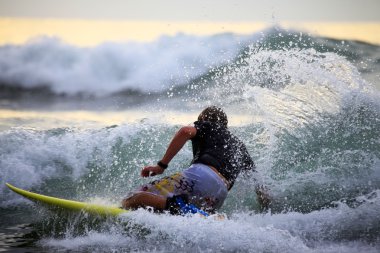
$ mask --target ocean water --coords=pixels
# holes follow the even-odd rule
[[[66,44],[57,38],[37,38],[23,45],[3,45],[0,50],[0,251],[11,252],[308,252],[380,252],[380,46],[356,41],[342,41],[312,36],[299,32],[273,28],[248,36],[225,34],[203,37],[182,34],[172,37],[163,37],[151,43],[106,43],[89,49]],[[227,219],[173,216],[138,210],[114,219],[107,219],[63,212],[51,212],[20,197],[6,188],[5,182],[46,195],[118,206],[122,197],[139,185],[150,181],[139,176],[140,168],[160,160],[172,136],[180,126],[193,123],[202,109],[210,104],[223,107],[229,116],[231,131],[244,141],[257,166],[257,175],[239,177],[220,211]],[[267,186],[272,202],[270,210],[263,212],[256,201],[254,186],[256,180]],[[179,171],[189,165],[192,155],[190,146],[186,145],[170,164],[167,174]]]

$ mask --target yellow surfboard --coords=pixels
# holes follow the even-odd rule
[[[83,202],[69,200],[52,197],[39,194],[27,191],[16,187],[6,182],[7,187],[9,187],[12,191],[35,202],[38,202],[49,205],[53,207],[58,207],[69,210],[74,211],[82,211],[91,214],[99,215],[104,216],[117,216],[123,213],[129,212],[127,210],[110,206],[95,204]]]

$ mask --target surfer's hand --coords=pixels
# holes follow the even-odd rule
[[[155,166],[148,166],[143,168],[141,172],[141,176],[144,177],[154,176],[160,174],[162,174],[164,171],[165,170],[161,167],[157,165]]]
[[[267,210],[269,207],[271,203],[271,199],[269,194],[268,192],[268,188],[264,186],[260,185],[255,187],[255,191],[257,195],[257,200],[263,210]]]

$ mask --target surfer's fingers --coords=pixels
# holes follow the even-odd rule
[[[141,175],[142,177],[146,177],[150,176],[151,169],[150,171],[149,167],[146,167],[141,170]]]

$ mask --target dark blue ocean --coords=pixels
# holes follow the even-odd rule
[[[253,35],[219,34],[204,37],[183,34],[162,37],[151,43],[106,43],[93,47],[82,47],[66,44],[58,38],[38,37],[25,44],[0,46],[0,251],[17,252],[297,252],[380,252],[380,46],[363,42],[317,37],[300,32],[272,28]],[[139,185],[150,181],[139,176],[141,167],[154,163],[161,158],[172,136],[180,126],[191,124],[203,108],[210,105],[222,106],[229,116],[231,131],[244,141],[257,166],[256,177],[239,178],[220,211],[227,219],[221,220],[154,214],[144,210],[129,213],[117,219],[107,219],[63,212],[53,212],[20,197],[6,188],[5,182],[29,190],[52,196],[118,206],[122,197]],[[192,158],[191,146],[186,146],[172,161],[166,175],[187,168]],[[263,212],[257,202],[254,189],[255,179],[268,187],[272,202],[270,210]]]

